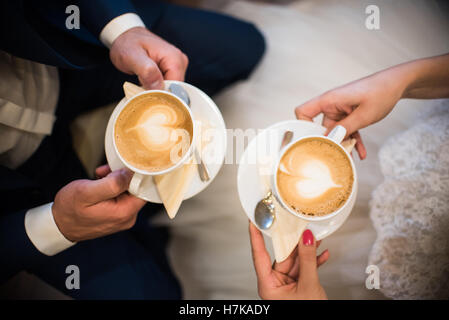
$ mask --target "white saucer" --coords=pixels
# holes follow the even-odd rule
[[[292,141],[307,135],[323,135],[326,129],[320,125],[312,122],[300,120],[290,120],[277,123],[264,130],[251,140],[240,160],[237,179],[239,197],[244,210],[249,219],[255,224],[254,211],[257,203],[265,196],[267,191],[260,177],[258,163],[264,162],[264,167],[272,168],[279,155],[279,149],[281,144],[283,133],[288,130],[294,133]],[[349,211],[326,221],[309,222],[308,227],[313,233],[317,240],[323,239],[337,230],[344,222],[351,212]],[[271,236],[269,230],[261,230],[266,236]],[[351,207],[355,203],[349,203]]]
[[[189,84],[183,82],[166,80],[165,85],[166,90],[171,83],[176,83],[183,86],[189,95],[191,103],[191,110],[196,120],[199,120],[216,130],[214,135],[207,137],[210,141],[202,151],[202,159],[206,164],[210,174],[210,180],[206,182],[202,182],[198,174],[195,175],[191,184],[184,197],[184,200],[192,197],[199,193],[203,190],[211,183],[218,173],[223,163],[226,151],[226,145],[227,141],[226,128],[222,115],[218,108],[211,98],[199,89]],[[109,120],[105,137],[105,150],[108,163],[113,171],[125,167],[117,155],[113,147],[112,134],[112,121],[120,106],[126,103],[126,98],[123,98],[114,110]],[[149,202],[158,203],[162,202],[159,196],[152,177],[145,177],[141,184],[142,193],[139,197]]]

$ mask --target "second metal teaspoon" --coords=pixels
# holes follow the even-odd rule
[[[200,154],[197,148],[195,146],[194,151],[194,153],[195,159],[198,164],[198,170],[200,178],[203,182],[209,181],[210,179],[210,175],[208,169],[206,165],[202,159]],[[169,86],[168,90],[175,95],[181,99],[190,107],[190,98],[186,90],[180,85],[173,83]]]
[[[259,229],[269,229],[272,225],[275,219],[275,209],[272,198],[272,193],[270,189],[264,198],[257,203],[255,210],[255,220],[256,224]],[[280,148],[280,150],[285,146],[292,140],[293,136],[293,131],[285,131]]]

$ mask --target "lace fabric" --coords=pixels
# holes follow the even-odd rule
[[[377,237],[369,257],[369,264],[377,265],[380,270],[380,289],[385,296],[396,299],[420,299],[449,298],[449,100],[443,100],[440,104],[420,115],[420,122],[408,130],[389,139],[379,152],[379,158],[384,180],[373,192],[370,215],[377,233]]]

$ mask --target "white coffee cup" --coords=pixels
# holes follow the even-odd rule
[[[319,135],[312,135],[304,136],[297,140],[293,141],[283,148],[278,159],[275,164],[272,185],[274,194],[279,203],[290,213],[302,219],[312,222],[319,222],[331,221],[334,217],[348,213],[351,211],[354,205],[358,187],[357,180],[357,174],[354,163],[351,156],[341,144],[346,134],[346,129],[342,126],[338,125],[327,136]],[[311,216],[299,213],[286,204],[280,194],[277,184],[277,174],[281,160],[285,153],[294,145],[300,141],[310,138],[316,138],[325,139],[344,152],[344,153],[351,164],[353,175],[353,180],[352,189],[350,195],[343,205],[335,211],[326,215],[320,216]]]
[[[174,170],[189,161],[193,154],[194,146],[196,145],[197,135],[197,130],[195,120],[190,108],[182,99],[170,92],[162,90],[146,90],[135,95],[124,104],[116,108],[120,108],[114,111],[115,116],[112,120],[112,137],[113,147],[115,152],[123,164],[130,170],[134,172],[134,174],[129,186],[128,191],[132,194],[137,196],[141,193],[140,188],[142,180],[147,177],[156,176],[166,174]],[[119,116],[124,109],[138,97],[145,95],[150,95],[155,93],[170,96],[177,100],[185,109],[189,115],[193,126],[192,128],[193,136],[189,147],[181,159],[168,168],[158,171],[148,171],[137,168],[128,163],[121,154],[120,154],[116,145],[115,136],[115,124]]]

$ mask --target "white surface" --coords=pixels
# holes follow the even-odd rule
[[[226,130],[222,115],[213,101],[205,94],[200,90],[186,83],[175,81],[165,81],[166,90],[171,83],[177,83],[183,86],[189,95],[191,102],[191,110],[195,119],[214,129],[216,134],[210,136],[211,140],[202,151],[202,158],[206,165],[209,171],[211,180],[202,182],[197,172],[193,178],[192,183],[185,195],[184,199],[188,199],[196,195],[207,187],[211,183],[218,173],[222,165],[226,150]],[[112,138],[112,127],[114,120],[127,100],[123,98],[110,116],[105,136],[105,151],[108,162],[112,170],[116,170],[125,166],[114,149]],[[149,202],[158,203],[162,203],[158,194],[156,186],[154,183],[152,176],[144,176],[140,184],[140,194],[137,196]],[[208,131],[202,131],[204,135]]]
[[[288,145],[292,145],[305,136],[317,135],[318,136],[324,134],[325,128],[317,124],[301,120],[291,120],[277,123],[260,132],[255,138],[251,140],[240,161],[237,177],[237,185],[240,201],[247,216],[255,225],[254,210],[258,202],[263,199],[268,191],[265,187],[260,174],[260,166],[262,165],[268,169],[267,174],[271,177],[278,160],[281,156],[278,151],[281,144],[283,133],[287,131],[292,131],[293,135],[292,142]],[[355,179],[353,190],[350,197],[344,206],[341,208],[331,217],[324,219],[320,217],[322,221],[310,221],[307,226],[313,233],[318,241],[330,235],[338,229],[350,215],[356,199],[357,191],[357,184]],[[261,230],[266,236],[271,236],[270,230]],[[273,179],[270,178],[274,195],[278,193],[273,186]],[[278,200],[282,203],[282,199],[278,196]],[[258,146],[269,146],[270,146],[261,148]],[[283,150],[287,150],[289,146],[287,146]],[[289,207],[284,207],[289,211]]]

